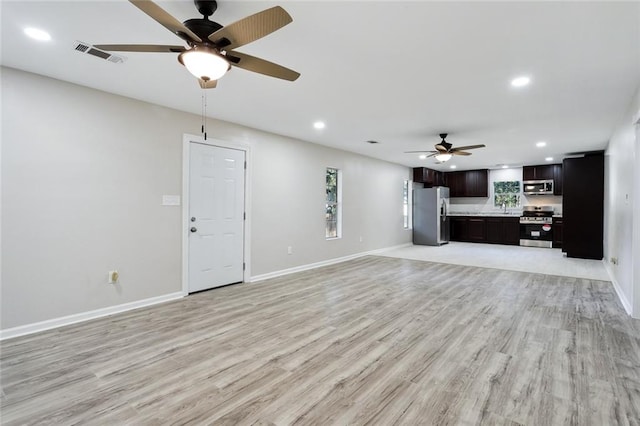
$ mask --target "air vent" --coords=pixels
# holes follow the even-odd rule
[[[86,43],[76,41],[74,46],[74,50],[83,53],[97,57],[108,61],[114,63],[123,63],[127,58],[122,56],[112,54],[96,48]]]

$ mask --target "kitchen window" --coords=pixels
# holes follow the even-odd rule
[[[411,225],[411,208],[410,199],[411,199],[410,195],[411,181],[405,179],[403,187],[403,219],[404,229],[410,229]]]
[[[494,206],[500,208],[514,208],[520,206],[520,181],[498,181],[494,183]]]
[[[327,239],[341,238],[341,179],[341,170],[334,168],[326,168],[326,193],[325,216],[326,227],[325,231],[325,235]]]

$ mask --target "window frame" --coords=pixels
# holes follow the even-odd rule
[[[412,180],[404,180],[403,183],[403,229],[408,230],[412,229],[412,186]],[[405,189],[406,191],[406,200],[405,197]]]
[[[342,170],[336,167],[326,167],[325,170],[325,240],[334,240],[342,238],[342,176],[343,178]],[[336,170],[336,201],[329,201],[328,192],[327,176],[330,170]],[[327,217],[328,211],[330,205],[335,206],[335,224],[336,222],[335,231],[336,235],[329,235],[328,228],[329,221]]]
[[[492,190],[493,194],[493,203],[494,207],[502,208],[502,203],[497,203],[498,196],[515,197],[515,203],[510,203],[506,205],[506,208],[520,208],[522,201],[522,186],[520,180],[508,180],[506,181],[494,181]],[[497,185],[502,183],[517,183],[517,192],[497,192]]]

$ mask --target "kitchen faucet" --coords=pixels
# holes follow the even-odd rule
[[[507,207],[506,202],[503,202],[502,204],[502,208],[505,214],[507,213]]]

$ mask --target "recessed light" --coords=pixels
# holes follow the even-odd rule
[[[531,79],[527,76],[521,76],[515,78],[511,81],[511,85],[515,87],[522,87],[526,86],[530,83]]]
[[[36,28],[30,27],[24,29],[24,33],[31,38],[40,41],[47,41],[51,40],[51,38],[50,34],[45,31]]]
[[[548,144],[544,141],[540,141],[536,143],[536,147],[542,148],[540,147],[544,147]]]
[[[314,121],[313,127],[316,129],[323,129],[327,126],[326,125],[323,121],[316,121],[315,123]]]
[[[455,165],[450,165],[450,169],[455,169],[458,167]]]
[[[508,165],[504,165],[503,164],[502,169],[507,169],[510,167]]]
[[[424,160],[425,158],[426,160],[427,156],[426,154],[423,154],[419,155],[419,158]]]
[[[551,162],[549,161],[553,161],[553,157],[547,157],[546,156],[545,161]]]

